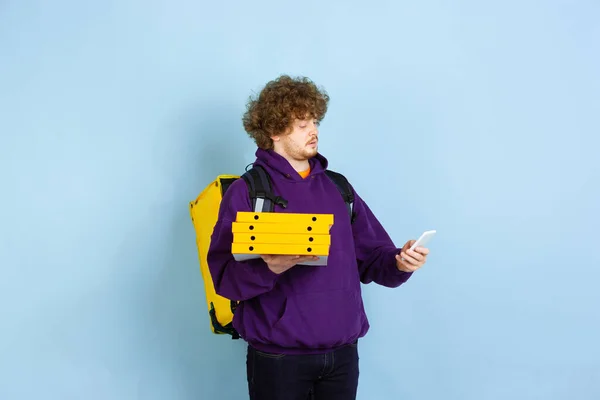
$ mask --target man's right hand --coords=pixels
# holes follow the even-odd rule
[[[315,261],[319,258],[315,256],[284,255],[261,255],[261,258],[266,262],[269,269],[276,274],[280,274],[286,271],[296,265],[296,264],[308,261]]]

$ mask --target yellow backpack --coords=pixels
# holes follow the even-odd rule
[[[202,191],[195,200],[189,203],[191,219],[195,230],[200,268],[205,287],[205,294],[212,333],[231,335],[233,339],[238,339],[239,335],[233,327],[232,321],[238,302],[228,299],[217,294],[215,290],[212,277],[207,264],[207,255],[213,230],[217,221],[220,204],[224,194],[231,184],[239,178],[245,179],[254,212],[273,212],[275,204],[285,207],[288,205],[286,200],[273,194],[271,182],[269,175],[262,167],[255,165],[242,175],[219,175],[209,184]],[[336,185],[346,203],[352,223],[354,219],[353,203],[354,199],[352,189],[345,177],[337,172],[326,170],[326,174]]]

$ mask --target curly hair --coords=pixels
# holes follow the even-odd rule
[[[295,119],[304,119],[312,116],[319,124],[324,117],[328,107],[329,97],[325,90],[316,86],[311,80],[305,77],[292,78],[287,75],[283,75],[272,81],[268,82],[256,98],[250,97],[247,105],[247,109],[242,118],[244,129],[260,148],[269,149],[273,147],[272,136],[286,133],[290,130]]]

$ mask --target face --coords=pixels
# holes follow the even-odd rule
[[[292,125],[290,133],[276,136],[272,138],[274,142],[275,150],[283,155],[287,158],[299,161],[305,161],[315,156],[318,151],[318,127],[316,119],[308,119],[304,120],[296,120]]]

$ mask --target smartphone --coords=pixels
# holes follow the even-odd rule
[[[431,240],[436,233],[436,230],[429,230],[422,233],[422,234],[417,240],[409,249],[414,251],[415,248],[420,246],[423,247]]]

